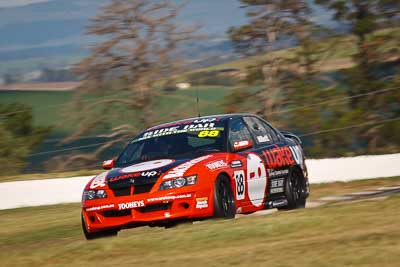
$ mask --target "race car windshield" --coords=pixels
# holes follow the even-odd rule
[[[183,125],[170,128],[164,128],[157,130],[149,131],[145,132],[134,139],[125,149],[117,160],[116,167],[124,167],[130,164],[152,160],[170,158],[174,159],[201,155],[223,151],[224,147],[224,133],[223,135],[224,128],[221,123],[220,125],[214,123],[206,125],[211,127],[191,128],[187,125]]]

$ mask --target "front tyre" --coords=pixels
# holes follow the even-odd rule
[[[97,232],[90,233],[87,229],[83,214],[81,214],[81,220],[82,228],[84,235],[87,240],[92,240],[94,239],[107,237],[116,236],[118,232],[118,230],[109,230],[105,231]]]
[[[236,209],[232,187],[229,178],[224,175],[219,175],[216,180],[214,188],[214,204],[213,202],[214,210],[214,218],[224,218],[229,219],[234,218],[236,213]]]

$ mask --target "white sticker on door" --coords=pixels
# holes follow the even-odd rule
[[[263,204],[267,182],[267,178],[266,169],[264,165],[263,161],[258,155],[254,154],[249,154],[247,157],[247,189],[250,200],[253,206],[259,207]]]

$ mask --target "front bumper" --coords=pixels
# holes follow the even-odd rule
[[[94,232],[109,229],[118,229],[146,225],[154,225],[166,223],[171,221],[200,218],[209,217],[213,215],[213,208],[210,190],[198,191],[192,191],[180,190],[180,192],[173,192],[167,193],[160,191],[152,193],[135,195],[133,196],[115,197],[108,199],[84,201],[82,207],[82,213],[84,217],[88,232]]]

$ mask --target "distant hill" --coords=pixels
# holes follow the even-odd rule
[[[52,1],[27,5],[18,7],[0,8],[0,75],[5,73],[30,71],[34,69],[58,67],[64,67],[69,64],[76,61],[87,53],[87,46],[97,40],[93,37],[87,36],[83,34],[88,23],[88,19],[96,14],[99,8],[109,2],[108,0],[50,0]],[[211,38],[191,46],[192,60],[203,66],[209,64],[221,63],[225,60],[232,59],[232,46],[226,38],[226,31],[229,27],[243,24],[247,21],[244,9],[240,8],[240,2],[236,0],[189,0],[178,19],[184,24],[202,24],[202,32]],[[318,10],[317,19],[324,17],[324,11]],[[173,0],[177,3],[182,3],[184,0]]]
[[[51,64],[57,65],[56,57],[60,57],[60,64],[66,64],[65,57],[78,58],[85,54],[87,45],[95,41],[94,37],[83,36],[89,18],[95,15],[100,7],[106,4],[108,0],[55,0],[47,2],[34,4],[18,7],[4,8],[0,9],[0,73],[7,70],[6,61],[21,61],[20,68],[24,69],[23,63],[32,58],[36,62],[31,68],[39,65],[46,66],[46,59],[51,59]],[[179,19],[182,23],[191,25],[197,23],[203,26],[202,32],[210,36],[212,40],[207,44],[202,44],[202,50],[215,46],[217,50],[221,48],[221,42],[226,38],[225,32],[230,26],[239,25],[246,21],[244,10],[239,8],[239,2],[235,0],[197,0],[188,2]],[[20,65],[10,64],[11,68],[17,69]],[[177,4],[183,1],[176,0]],[[222,45],[225,49],[227,45]]]

